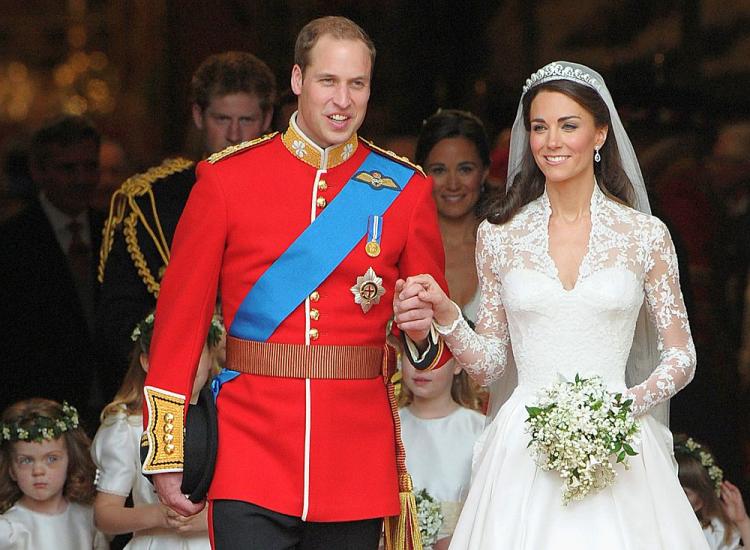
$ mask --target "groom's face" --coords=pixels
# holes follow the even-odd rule
[[[337,39],[330,35],[322,35],[309,53],[309,63],[303,70],[296,64],[292,72],[291,84],[293,92],[298,96],[297,124],[310,139],[322,148],[345,143],[359,128],[364,120],[370,93],[371,55],[365,43],[359,40]]]

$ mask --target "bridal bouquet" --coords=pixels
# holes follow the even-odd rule
[[[529,445],[537,465],[544,470],[558,472],[563,480],[562,497],[564,506],[574,500],[580,500],[590,493],[612,485],[616,475],[612,460],[628,468],[628,457],[637,455],[633,448],[634,438],[638,431],[638,424],[631,414],[632,399],[623,400],[622,394],[609,392],[600,377],[581,378],[577,374],[573,382],[563,381],[556,384],[542,392],[536,405],[526,407],[528,414],[526,431],[531,437]]]
[[[417,507],[417,513],[422,543],[425,550],[429,549],[432,545],[436,543],[443,519],[440,502],[430,495],[424,488],[414,494]]]

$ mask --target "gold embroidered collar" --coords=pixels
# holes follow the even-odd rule
[[[289,152],[302,161],[318,169],[330,169],[343,163],[351,157],[358,148],[358,139],[355,132],[345,143],[340,144],[323,149],[316,144],[305,135],[296,123],[296,112],[290,119],[290,125],[282,137],[282,141]]]

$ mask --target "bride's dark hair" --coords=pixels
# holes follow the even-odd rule
[[[545,177],[537,165],[527,140],[518,173],[504,195],[496,198],[487,207],[487,220],[494,224],[503,224],[510,220],[524,206],[542,195],[545,185]],[[535,86],[522,99],[522,115],[526,131],[530,132],[530,109],[533,99],[542,91],[559,92],[571,98],[592,114],[597,128],[611,126],[610,114],[606,104],[596,90],[588,86],[568,80],[554,80]],[[633,204],[635,196],[633,185],[623,170],[616,140],[613,132],[608,132],[607,138],[600,151],[601,161],[594,164],[594,172],[600,187],[604,193],[629,206]]]

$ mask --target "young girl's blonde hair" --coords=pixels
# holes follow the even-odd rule
[[[94,483],[96,468],[90,455],[90,441],[83,429],[76,422],[75,427],[69,423],[69,411],[74,409],[51,400],[40,398],[33,398],[18,402],[6,408],[2,415],[2,424],[4,428],[11,426],[22,429],[30,433],[35,433],[35,426],[56,423],[66,424],[65,431],[55,431],[64,439],[69,459],[63,494],[68,501],[87,505],[92,503],[95,495]],[[23,494],[15,481],[11,478],[10,467],[13,460],[13,447],[17,440],[8,432],[9,437],[0,438],[0,514],[6,512]]]
[[[124,412],[127,416],[141,414],[143,402],[143,388],[146,376],[146,373],[141,364],[140,360],[141,348],[137,342],[132,351],[129,366],[122,383],[115,395],[113,401],[104,407],[100,416],[102,424],[111,415]]]
[[[696,515],[703,528],[707,527],[715,517],[725,526],[724,543],[729,545],[735,532],[735,526],[725,512],[720,500],[718,488],[721,482],[722,471],[715,465],[713,455],[706,445],[694,441],[683,434],[677,434],[674,439],[674,453],[678,466],[678,477],[682,487],[690,489],[696,493],[702,501],[702,507],[696,511]]]

